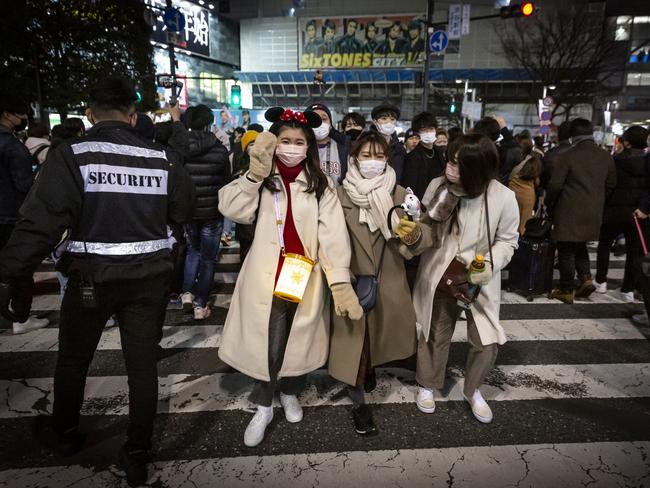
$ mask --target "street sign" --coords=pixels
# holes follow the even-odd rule
[[[179,10],[173,7],[169,7],[165,9],[163,16],[163,21],[165,25],[169,31],[178,33],[182,32],[185,28],[185,24],[186,22],[184,14]]]
[[[554,104],[554,100],[552,96],[546,96],[543,100],[543,104],[545,107],[549,107],[553,105]]]
[[[463,4],[462,9],[462,13],[461,36],[470,35],[470,18],[471,4]]]
[[[448,28],[447,29],[449,39],[460,39],[461,35],[462,13],[462,8],[461,4],[451,4],[449,7]]]
[[[550,134],[551,130],[550,129],[550,125],[545,125],[540,127],[540,131],[541,135],[546,135]]]
[[[432,53],[442,54],[447,47],[448,43],[448,37],[446,31],[435,31],[430,38],[430,45]]]

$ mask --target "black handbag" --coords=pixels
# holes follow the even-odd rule
[[[379,283],[379,279],[381,275],[381,267],[385,250],[388,244],[385,241],[378,264],[378,271],[373,275],[358,275],[352,289],[354,289],[364,313],[368,313],[375,307],[377,300]]]
[[[528,220],[526,223],[523,237],[542,240],[548,237],[552,229],[552,222],[546,212],[544,207],[541,206],[536,216]]]

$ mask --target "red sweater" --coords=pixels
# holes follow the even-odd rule
[[[300,173],[304,168],[304,162],[294,167],[289,167],[285,165],[278,159],[276,159],[276,165],[284,184],[287,195],[287,209],[285,219],[284,230],[283,235],[285,243],[285,249],[286,253],[292,253],[304,255],[304,248],[301,242],[297,231],[295,225],[293,217],[291,191],[290,184],[294,182]],[[285,258],[280,254],[275,280],[276,285]]]

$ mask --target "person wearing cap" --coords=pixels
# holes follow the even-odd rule
[[[331,111],[324,103],[314,103],[306,109],[313,111],[321,117],[322,124],[314,129],[319,153],[321,169],[325,174],[333,183],[335,187],[340,186],[347,172],[348,164],[348,156],[350,148],[350,139],[344,134],[333,128]]]
[[[407,155],[420,143],[420,139],[419,134],[415,132],[411,127],[406,132],[404,138],[404,145]]]
[[[400,111],[398,107],[388,103],[377,105],[371,112],[372,124],[371,129],[380,133],[384,136],[389,145],[391,154],[389,161],[396,173],[398,181],[401,181],[406,153],[404,146],[400,142],[396,133],[396,123],[400,116]]]

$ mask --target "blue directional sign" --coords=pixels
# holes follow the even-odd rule
[[[169,31],[178,33],[182,32],[185,28],[186,20],[184,14],[179,10],[170,6],[169,8],[165,9],[163,16],[163,21],[168,30]]]
[[[448,45],[448,34],[444,31],[435,31],[430,38],[430,45],[432,53],[443,53]]]

